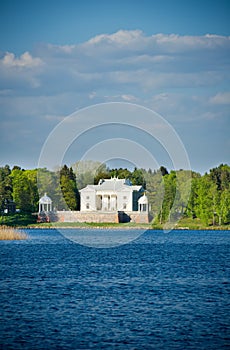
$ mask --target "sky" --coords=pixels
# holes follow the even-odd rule
[[[119,102],[142,106],[159,114],[176,132],[186,150],[192,169],[202,173],[222,163],[230,163],[230,140],[229,136],[230,118],[230,98],[229,75],[230,40],[229,36],[230,4],[228,0],[191,1],[169,0],[139,0],[55,1],[1,0],[0,7],[0,132],[1,165],[19,165],[25,168],[36,168],[39,162],[40,153],[47,139],[60,122],[76,111],[98,104]],[[83,148],[87,152],[94,144],[111,139],[114,131],[107,129],[100,133],[96,127],[82,142],[69,147],[66,159],[70,164],[77,161]],[[155,144],[146,141],[145,147],[150,151],[159,164],[169,168],[173,165]],[[141,138],[132,130],[126,133],[133,141]],[[147,119],[140,113],[138,117],[140,126]],[[79,117],[79,129],[85,116]],[[97,126],[97,114],[91,125]],[[120,137],[125,138],[124,127]],[[115,110],[112,103],[111,114]],[[120,158],[118,150],[116,158]],[[119,131],[114,132],[119,137]]]

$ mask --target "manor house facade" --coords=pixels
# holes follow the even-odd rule
[[[148,199],[142,186],[134,186],[129,180],[125,179],[112,178],[110,179],[101,179],[97,185],[88,185],[84,188],[80,190],[80,211],[55,211],[45,212],[45,208],[47,208],[47,198],[49,198],[49,204],[52,209],[52,200],[46,195],[39,200],[39,212],[40,218],[44,213],[49,221],[70,222],[94,222],[98,223],[103,222],[107,223],[116,222],[126,222],[149,223],[149,206]]]
[[[138,208],[138,202],[139,198],[143,195],[144,191],[143,186],[133,186],[129,180],[125,179],[112,178],[110,179],[101,179],[97,185],[88,185],[80,191],[80,211],[100,211],[104,212],[129,211],[137,211],[142,208]]]

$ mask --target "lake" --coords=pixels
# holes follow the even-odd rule
[[[0,285],[1,294],[0,303],[1,316],[0,335],[0,349],[7,349],[130,349],[135,350],[148,349],[230,349],[230,343],[230,231],[174,231],[167,233],[160,231],[147,231],[140,235],[135,231],[74,230],[64,231],[72,237],[76,234],[78,238],[93,235],[105,237],[106,231],[110,235],[119,236],[118,243],[122,234],[129,236],[130,243],[102,249],[78,244],[62,235],[58,230],[27,230],[28,239],[24,241],[0,241],[1,255],[0,262],[1,266]]]

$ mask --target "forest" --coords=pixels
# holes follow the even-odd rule
[[[24,170],[19,166],[14,166],[12,169],[7,165],[0,167],[0,211],[1,217],[17,212],[30,214],[37,212],[39,197],[46,193],[52,198],[53,206],[56,210],[80,210],[80,201],[79,190],[89,184],[97,184],[99,179],[115,177],[122,178],[127,178],[131,181],[133,185],[142,185],[145,189],[151,205],[151,212],[153,219],[153,223],[163,224],[169,220],[179,217],[183,217],[193,219],[199,218],[203,224],[207,226],[211,225],[216,226],[226,225],[230,223],[230,167],[226,164],[222,164],[206,173],[202,175],[196,172],[185,170],[173,170],[169,171],[162,165],[158,170],[134,169],[133,171],[122,168],[110,169],[104,164],[92,161],[87,161],[83,162],[78,162],[69,167],[65,164],[59,169],[52,171],[45,168],[41,169]]]

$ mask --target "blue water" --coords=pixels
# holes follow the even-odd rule
[[[0,349],[130,349],[134,350],[149,349],[230,349],[230,273],[230,231],[174,231],[168,234],[158,231],[149,231],[128,244],[108,249],[91,248],[77,244],[67,239],[56,230],[27,230],[29,239],[25,241],[0,242],[1,255],[0,262],[1,266],[0,285],[1,296],[0,301],[1,320],[0,329]],[[104,231],[97,230],[98,235],[103,235]],[[86,233],[86,231],[78,231],[78,235]]]

